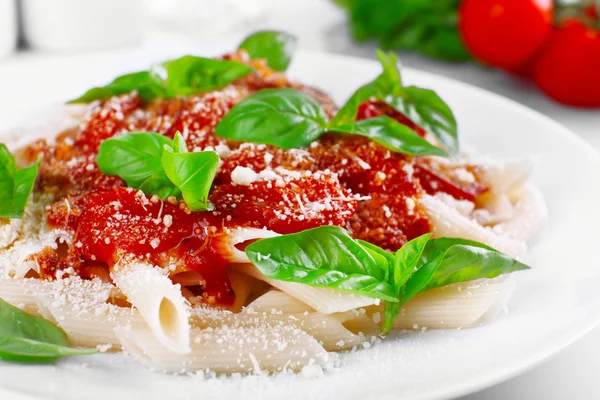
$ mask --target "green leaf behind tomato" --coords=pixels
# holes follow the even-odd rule
[[[252,59],[257,59],[262,58],[266,60],[269,67],[277,71],[285,71],[290,64],[295,48],[297,42],[296,37],[288,33],[280,31],[261,31],[248,36],[239,46],[240,49],[246,50]]]

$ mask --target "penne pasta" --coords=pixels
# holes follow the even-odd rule
[[[170,352],[158,343],[155,336],[149,330],[116,328],[116,333],[125,351],[141,363],[154,370],[179,373],[208,370],[219,373],[252,373],[259,374],[263,371],[300,371],[304,366],[315,365],[326,367],[332,364],[332,358],[315,339],[300,329],[289,326],[268,328],[242,328],[194,329],[191,333],[191,351],[183,355]]]
[[[525,241],[531,239],[539,230],[547,218],[547,210],[541,194],[537,189],[530,185],[526,185],[522,188],[520,198],[514,208],[514,212],[511,219],[493,227],[494,232],[500,235],[506,235],[512,238]]]
[[[457,211],[433,196],[424,195],[419,202],[432,222],[434,227],[433,232],[435,237],[451,237],[468,239],[484,243],[513,257],[519,257],[525,254],[527,250],[527,244],[523,241],[514,239],[507,236],[497,235],[492,229],[480,225],[474,220],[461,214]]]
[[[145,263],[133,261],[115,265],[111,273],[111,277],[127,298],[129,302],[136,307],[160,343],[171,351],[178,353],[189,353],[189,332],[190,328],[186,303],[181,293],[180,286],[172,283],[166,275],[166,271]]]
[[[495,319],[504,308],[515,289],[515,284],[511,279],[502,281],[493,280],[463,283],[435,289],[419,295],[405,304],[392,326],[396,329],[423,329],[466,328],[475,327]],[[375,320],[379,320],[382,314],[374,316]],[[377,313],[382,313],[383,309],[379,309]]]

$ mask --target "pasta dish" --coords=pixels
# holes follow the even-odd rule
[[[509,274],[530,268],[518,260],[546,217],[543,198],[527,180],[532,167],[530,160],[484,161],[460,148],[456,121],[449,106],[433,91],[404,84],[394,55],[378,52],[383,71],[340,106],[322,91],[285,76],[295,38],[285,33],[268,31],[249,36],[237,50],[216,59],[188,55],[153,65],[147,70],[124,75],[73,100],[68,109],[74,122],[65,129],[7,139],[0,149],[0,360],[52,362],[62,357],[121,350],[153,370],[178,373],[208,370],[217,373],[249,373],[293,371],[321,372],[337,365],[336,352],[368,348],[393,331],[476,327],[498,316],[515,288]]]

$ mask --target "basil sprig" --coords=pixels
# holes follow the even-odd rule
[[[450,108],[434,91],[413,86],[404,86],[397,65],[397,56],[393,53],[386,53],[377,49],[377,55],[384,71],[373,81],[362,86],[352,95],[332,120],[332,125],[350,123],[356,119],[359,106],[364,102],[374,98],[387,103],[404,114],[418,125],[432,133],[451,154],[456,155],[459,150],[459,144],[456,120]]]
[[[161,82],[161,87],[163,91],[162,97],[169,98],[188,95],[216,90],[224,87],[238,79],[247,75],[254,70],[248,65],[233,61],[218,60],[207,58],[188,55],[177,59],[163,62],[155,65],[151,67],[150,73],[157,81]]]
[[[323,226],[297,233],[258,240],[246,247],[246,253],[252,263],[264,276],[273,279],[353,292],[385,300],[384,317],[381,330],[383,334],[388,333],[403,304],[417,294],[441,286],[484,278],[493,278],[503,274],[530,268],[495,249],[478,242],[454,238],[443,238],[431,239],[431,234],[427,234],[410,241],[393,254],[367,242],[352,239],[345,229],[331,226]]]
[[[9,218],[22,218],[26,204],[30,195],[31,195],[38,172],[39,162],[29,167],[18,170],[14,158],[8,149],[4,144],[0,144],[0,217]]]
[[[269,67],[277,71],[285,71],[290,64],[296,45],[297,40],[296,37],[286,32],[278,31],[261,31],[248,36],[238,47],[247,51],[251,59],[265,59]]]
[[[163,199],[172,196],[184,200],[191,211],[203,211],[208,209],[208,194],[217,171],[219,159],[214,151],[188,152],[187,146],[181,134],[177,132],[173,140],[156,133],[146,132],[133,132],[114,137],[103,141],[96,160],[101,171],[106,174],[120,176],[129,186],[140,190],[149,195],[156,195]]]
[[[96,353],[94,349],[71,348],[64,332],[47,320],[29,314],[7,303],[0,298],[0,360],[26,362],[52,362],[66,356],[85,355]]]
[[[177,59],[167,61],[153,65],[148,71],[141,71],[120,76],[105,86],[92,88],[78,98],[68,102],[72,103],[87,103],[97,100],[102,100],[135,90],[147,102],[159,97],[169,98],[207,92],[220,89],[253,71],[251,67],[239,62],[213,59],[188,55]]]
[[[280,89],[264,89],[236,104],[224,117],[216,127],[215,135],[239,141],[269,144],[283,149],[305,147],[328,132],[342,134],[354,134],[368,137],[393,151],[413,155],[430,155],[447,156],[445,152],[417,135],[413,130],[386,116],[368,120],[345,123],[328,122],[326,113],[321,106],[308,96],[294,89],[284,88]]]

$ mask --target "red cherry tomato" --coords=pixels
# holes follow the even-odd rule
[[[568,20],[554,30],[548,41],[534,63],[532,74],[534,79],[543,92],[557,101],[569,105],[583,107],[600,107],[600,32],[587,26],[582,22],[574,20]]]
[[[512,71],[521,71],[523,66],[537,53],[551,32],[553,15],[552,0],[463,0],[459,10],[459,27],[462,39],[471,54],[480,61]]]

